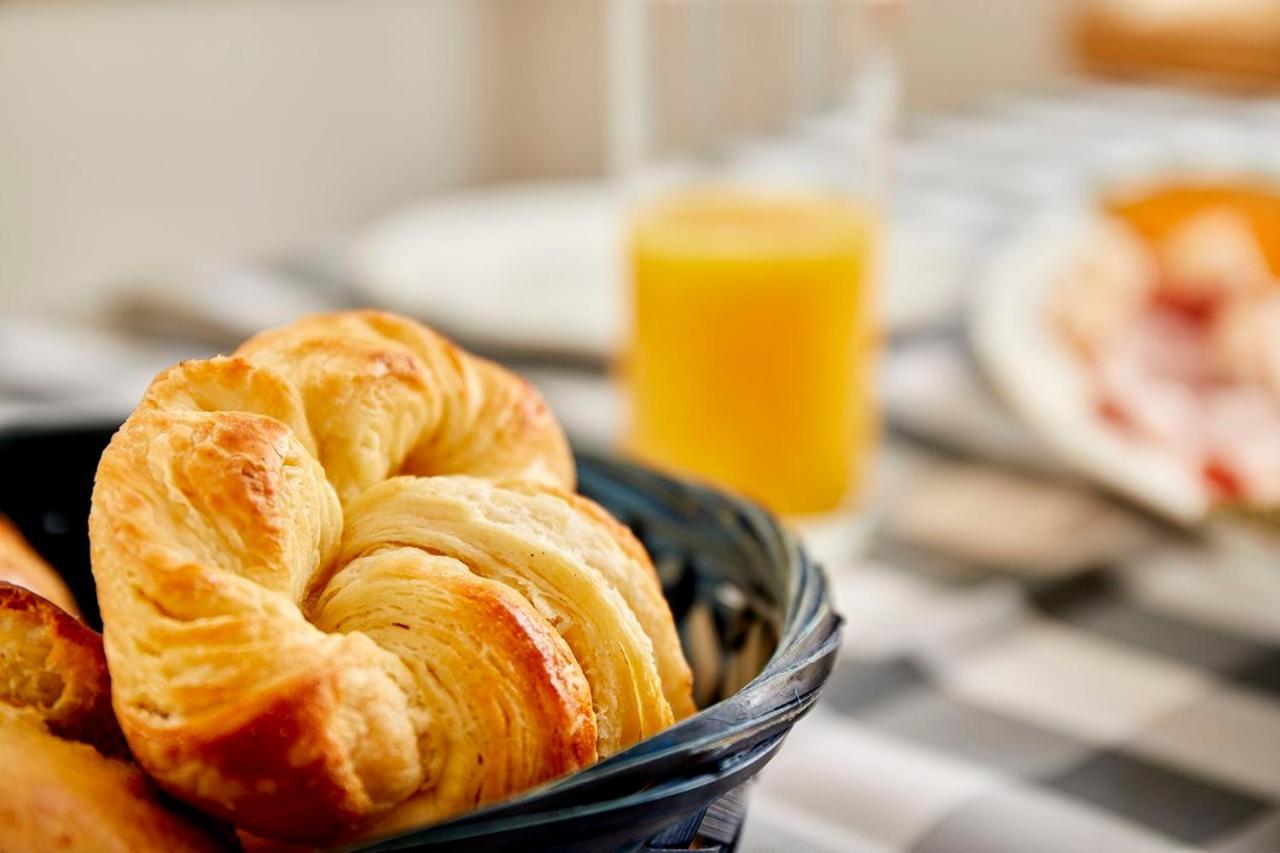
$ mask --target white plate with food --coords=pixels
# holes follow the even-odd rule
[[[1220,507],[1280,505],[1280,188],[1263,176],[1187,175],[1114,183],[1104,192],[1060,204],[1036,220],[995,259],[971,314],[970,337],[984,371],[1016,414],[1070,465],[1115,491],[1178,523],[1195,524]]]

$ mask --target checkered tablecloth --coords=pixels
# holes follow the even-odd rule
[[[917,567],[937,562],[898,543],[878,541],[865,559],[831,567],[839,608],[847,619],[843,653],[817,712],[796,729],[754,793],[744,848],[752,853],[788,850],[845,850],[980,853],[1213,850],[1261,853],[1280,848],[1280,555],[1227,535],[1227,541],[1158,540],[1120,565],[1090,567],[1045,581],[997,575],[955,575]]]
[[[887,853],[1119,853],[1196,849],[1250,853],[1280,852],[1280,547],[1226,529],[1195,538],[1162,527],[1071,482],[987,395],[954,332],[969,288],[979,281],[984,259],[1040,200],[1109,169],[1150,162],[1153,150],[1215,155],[1236,163],[1280,151],[1280,103],[1115,86],[1074,85],[1052,92],[1000,99],[962,113],[909,122],[894,207],[887,300],[895,329],[929,332],[899,337],[887,360],[886,389],[892,436],[879,522],[865,549],[823,555],[846,623],[842,656],[818,709],[799,724],[749,795],[750,811],[740,848],[748,853],[879,851]],[[202,349],[169,342],[140,349],[73,329],[0,319],[0,421],[93,416],[127,410],[156,368]],[[617,390],[598,377],[543,370],[531,375],[576,435],[590,443],[608,442],[617,430]]]

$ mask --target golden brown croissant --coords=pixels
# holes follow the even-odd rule
[[[81,623],[31,590],[0,582],[0,766],[5,768],[0,784],[0,850],[127,851],[149,849],[188,851],[223,849],[215,834],[170,811],[140,771],[125,760],[125,745],[111,710],[109,680],[100,637]]]
[[[325,840],[437,819],[502,798],[613,753],[692,712],[691,678],[652,564],[632,535],[592,502],[572,494],[573,462],[561,429],[531,386],[505,370],[465,353],[426,328],[395,315],[365,311],[314,317],[250,340],[231,357],[187,362],[160,375],[102,456],[90,516],[91,544],[117,712],[137,760],[173,793],[257,834],[287,840]]]
[[[52,602],[74,616],[80,615],[74,599],[61,577],[28,543],[8,519],[0,514],[0,580],[31,590]]]

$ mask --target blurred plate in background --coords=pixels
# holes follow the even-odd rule
[[[1046,445],[1072,467],[1113,490],[1176,522],[1191,524],[1203,517],[1208,509],[1202,484],[1174,453],[1157,446],[1128,439],[1097,416],[1093,386],[1082,363],[1056,331],[1052,319],[1051,302],[1074,255],[1081,253],[1098,225],[1100,214],[1065,201],[1060,207],[1011,241],[994,259],[984,286],[977,293],[969,323],[970,340],[982,368],[1008,406]]]
[[[355,241],[351,255],[353,284],[360,299],[422,318],[468,344],[486,351],[524,350],[577,360],[604,360],[615,352],[622,334],[621,263],[622,205],[606,184],[599,182],[565,183],[546,182],[488,189],[425,201],[400,210],[375,223]]]
[[[1225,149],[1209,149],[1199,160],[1171,145],[1121,176],[1098,170],[1085,177],[1086,193],[1061,194],[999,245],[977,290],[967,330],[981,367],[1010,408],[1048,448],[1081,473],[1169,519],[1188,525],[1204,520],[1211,508],[1269,506],[1275,502],[1276,432],[1280,406],[1268,375],[1280,353],[1265,322],[1277,311],[1280,197],[1273,171],[1247,158],[1227,159]],[[1243,324],[1241,311],[1259,318]]]

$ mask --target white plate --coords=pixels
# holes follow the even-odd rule
[[[422,318],[472,345],[567,353],[605,359],[617,350],[622,332],[622,280],[620,241],[623,206],[605,183],[551,183],[547,182],[473,191],[414,204],[374,223],[354,244],[351,258],[356,286],[363,299]]]
[[[970,338],[981,365],[1004,400],[1039,437],[1068,464],[1107,487],[1178,523],[1191,524],[1203,519],[1209,509],[1207,493],[1196,471],[1172,451],[1128,436],[1110,427],[1096,414],[1092,382],[1078,358],[1051,325],[1050,302],[1061,272],[1081,250],[1102,215],[1084,203],[1067,203],[1056,212],[1035,222],[996,256],[977,295],[969,323]]]

